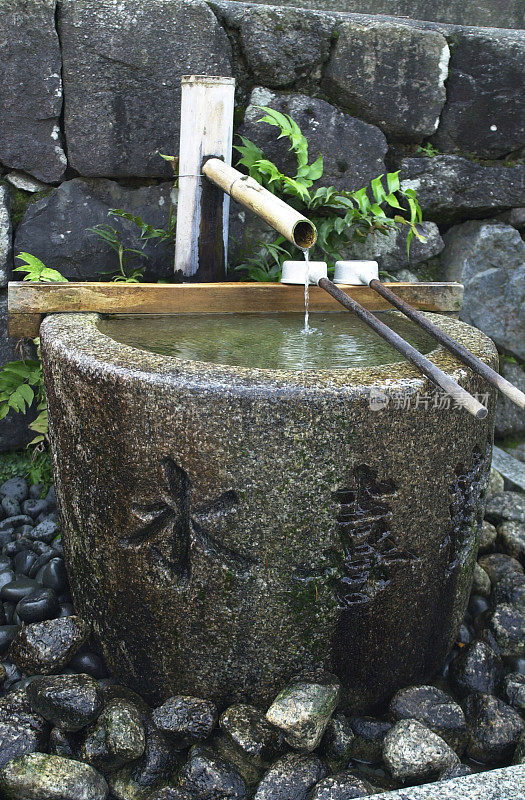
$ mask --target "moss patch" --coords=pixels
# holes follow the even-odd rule
[[[18,227],[28,207],[35,202],[49,195],[52,190],[51,187],[33,193],[24,191],[18,188],[10,186],[11,210],[11,220],[14,231]]]

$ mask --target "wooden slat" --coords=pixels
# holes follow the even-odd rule
[[[37,334],[42,315],[50,313],[79,312],[96,312],[106,314],[140,314],[217,313],[234,312],[238,313],[288,311],[300,312],[304,310],[304,290],[303,286],[274,283],[240,283],[132,284],[81,282],[39,284],[27,282],[10,282],[8,291],[9,335],[34,338]],[[460,311],[464,287],[457,283],[400,283],[392,284],[397,294],[418,309],[446,313]],[[392,307],[368,286],[341,285],[342,289],[366,308],[372,310],[384,310]],[[310,287],[310,307],[312,311],[338,311],[342,309],[332,297],[318,287]]]

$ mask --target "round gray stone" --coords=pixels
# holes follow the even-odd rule
[[[464,707],[469,736],[467,747],[467,752],[470,757],[483,763],[497,763],[511,758],[525,725],[518,712],[497,698],[487,694],[472,694],[465,700]]]
[[[33,709],[54,725],[64,731],[76,731],[85,727],[94,721],[102,711],[103,703],[102,693],[96,681],[88,675],[35,676],[27,688],[27,693]]]
[[[507,554],[520,561],[522,564],[525,563],[525,523],[521,523],[514,521],[508,521],[501,524],[497,529],[498,535],[498,542],[501,549]]]
[[[397,722],[386,736],[383,745],[383,758],[386,766],[393,778],[405,781],[422,781],[437,775],[446,768],[457,764],[459,760],[457,755],[440,736],[434,733],[426,726],[416,720],[406,719]]]
[[[374,787],[365,779],[357,776],[348,770],[323,779],[316,785],[312,794],[310,800],[350,800],[354,798],[366,797],[375,793]]]
[[[59,756],[40,753],[33,753],[10,761],[0,772],[0,787],[6,800],[73,800],[106,800],[108,793],[108,787],[104,778],[89,765]]]
[[[461,755],[466,745],[467,734],[464,714],[459,704],[443,691],[433,686],[414,686],[398,691],[390,703],[390,712],[394,720],[409,719],[418,720],[439,736],[454,750]]]
[[[295,749],[307,752],[313,751],[320,742],[331,716],[338,704],[340,692],[340,683],[334,675],[326,674],[317,679],[308,680],[307,676],[304,680],[292,681],[276,698],[266,713],[268,721],[282,731],[286,742]]]
[[[117,770],[127,763],[139,758],[144,753],[146,738],[140,712],[133,704],[122,700],[116,700],[109,703],[100,715],[92,728],[88,733],[81,747],[80,755],[82,760],[90,764],[102,772],[109,773]]]
[[[260,783],[254,796],[254,800],[302,800],[307,797],[309,792],[326,774],[326,768],[321,760],[313,754],[308,755],[289,753],[276,761],[266,773]]]

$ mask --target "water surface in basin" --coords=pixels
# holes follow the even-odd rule
[[[315,313],[310,313],[310,333],[305,333],[303,327],[303,315],[298,313],[200,314],[190,314],[141,317],[111,317],[99,321],[99,330],[118,342],[143,350],[183,359],[254,368],[292,370],[353,368],[379,365],[403,361],[403,357],[362,322],[348,313]],[[408,320],[388,312],[381,312],[376,315],[422,353],[427,353],[436,346],[434,340]]]

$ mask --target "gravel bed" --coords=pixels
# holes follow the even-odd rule
[[[455,645],[440,675],[429,685],[409,686],[398,691],[380,715],[343,715],[338,708],[340,686],[336,676],[316,671],[295,676],[267,709],[240,703],[223,709],[202,698],[175,695],[153,710],[135,693],[113,680],[91,642],[89,622],[78,617],[69,591],[53,489],[42,499],[42,488],[15,476],[0,487],[0,797],[30,800],[276,800],[348,800],[382,791],[449,779],[525,761],[525,494],[504,491],[502,478],[493,471],[470,603]]]

